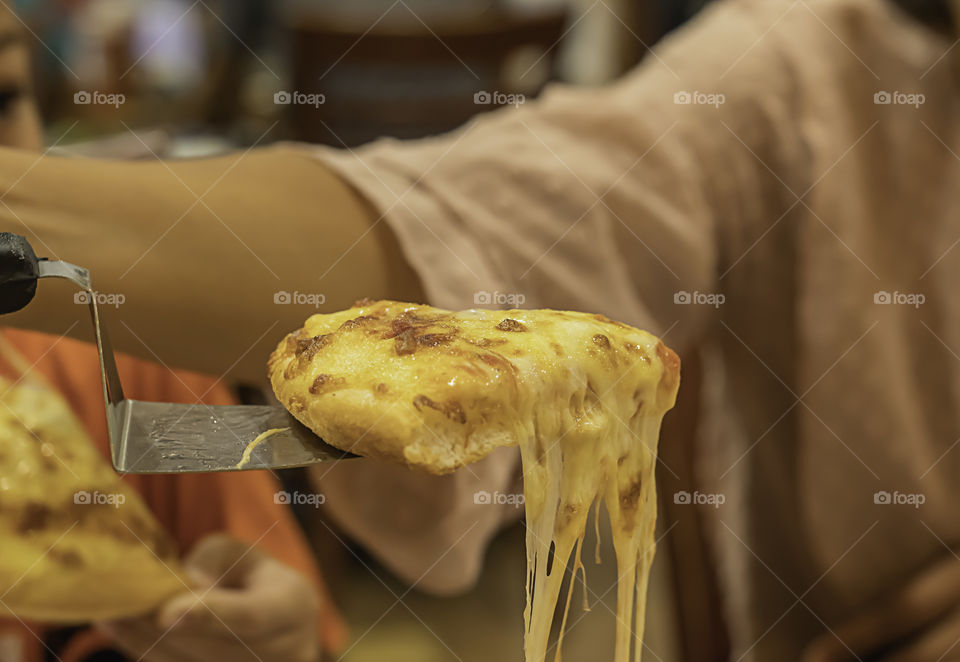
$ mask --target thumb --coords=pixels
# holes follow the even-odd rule
[[[173,630],[210,631],[225,628],[244,632],[246,634],[259,634],[266,624],[262,613],[263,601],[245,591],[213,589],[209,591],[183,594],[172,599],[163,606],[156,617],[156,623],[163,630]]]
[[[179,595],[171,599],[164,604],[157,613],[155,620],[157,627],[165,631],[179,629],[182,625],[185,617],[200,604],[200,593],[194,592]]]
[[[305,614],[317,614],[316,598],[308,589],[305,595],[297,595],[304,589],[299,577],[279,563],[268,559],[263,562],[248,586],[240,590],[236,589],[215,587],[203,593],[194,595],[187,594],[171,600],[160,614],[167,624],[177,623],[183,630],[206,631],[225,629],[236,632],[242,632],[246,636],[262,636],[290,628],[291,624],[302,622]]]
[[[219,549],[219,553],[210,556],[223,562],[229,559],[232,565],[227,574],[240,577],[239,585],[229,586],[221,583],[199,596],[192,605],[188,602],[182,603],[188,610],[184,619],[184,627],[202,629],[225,627],[254,636],[261,636],[291,628],[293,624],[315,623],[319,612],[319,598],[315,589],[302,574],[260,551],[225,543],[221,540],[198,546],[198,556]]]
[[[216,587],[239,589],[245,587],[250,572],[263,558],[263,553],[225,534],[214,534],[203,539],[196,544],[184,560],[184,571],[192,586],[189,592],[174,597],[161,607],[156,616],[156,624],[163,629],[172,629],[184,624],[186,617],[196,619],[196,615],[205,609],[204,601],[210,593],[216,593]]]
[[[184,567],[191,579],[199,580],[198,585],[208,588],[214,586],[230,588],[240,588],[244,586],[251,570],[264,559],[264,554],[255,548],[225,534],[214,534],[203,539],[196,544],[184,560]]]

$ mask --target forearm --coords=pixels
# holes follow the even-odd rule
[[[39,255],[62,259],[90,268],[97,292],[124,295],[123,305],[105,312],[117,348],[168,364],[246,380],[263,380],[266,357],[281,336],[314,312],[344,308],[363,296],[419,299],[422,295],[417,278],[404,261],[389,229],[352,189],[319,162],[293,148],[280,147],[206,160],[134,163],[63,159],[10,151],[0,155],[0,185],[5,192],[0,209],[5,229],[26,235]],[[70,334],[91,337],[85,309],[73,304],[73,286],[43,280],[33,303],[24,310],[3,320],[8,324],[61,334],[79,319]],[[279,304],[273,299],[278,291],[323,294],[325,305]]]

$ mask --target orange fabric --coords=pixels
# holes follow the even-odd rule
[[[226,532],[239,539],[253,544],[303,573],[316,584],[329,608],[321,615],[320,628],[325,648],[336,650],[342,646],[346,637],[345,626],[329,600],[312,553],[289,508],[273,500],[280,485],[270,473],[257,471],[237,473],[157,475],[128,475],[124,479],[142,495],[151,510],[176,541],[181,554],[188,552],[197,541],[214,532]],[[41,373],[46,376],[67,400],[105,457],[109,459],[109,445],[97,354],[94,345],[70,339],[5,328],[3,335]],[[126,397],[145,401],[196,402],[212,405],[236,403],[228,388],[214,379],[185,371],[170,371],[157,364],[118,354],[117,363]],[[35,638],[31,637],[27,649],[40,647]],[[64,657],[63,662],[79,661],[83,656]],[[0,634],[6,630],[0,620]],[[28,662],[40,658],[27,656]],[[89,650],[89,642],[80,647]]]

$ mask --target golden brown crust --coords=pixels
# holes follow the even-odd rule
[[[314,315],[282,340],[268,361],[269,377],[278,399],[289,411],[331,445],[360,455],[401,463],[435,473],[445,473],[478,460],[499,446],[514,445],[532,429],[531,409],[544,398],[557,398],[557,408],[569,408],[572,392],[614,386],[624,371],[641,371],[630,378],[665,381],[663,411],[671,405],[680,362],[652,335],[599,315],[560,311],[465,311],[456,313],[431,307],[388,301],[360,301],[356,307],[335,313]]]

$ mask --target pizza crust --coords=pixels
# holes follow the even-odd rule
[[[456,313],[427,306],[388,301],[360,302],[349,310],[311,316],[302,328],[284,337],[268,362],[269,379],[280,402],[299,420],[334,447],[363,456],[402,464],[440,475],[481,459],[497,448],[515,445],[533,433],[530,412],[546,398],[553,398],[559,411],[590,399],[589,389],[614,381],[622,370],[632,365],[646,369],[651,377],[668,384],[678,379],[679,360],[653,336],[598,315],[559,311],[499,311],[473,310]]]

